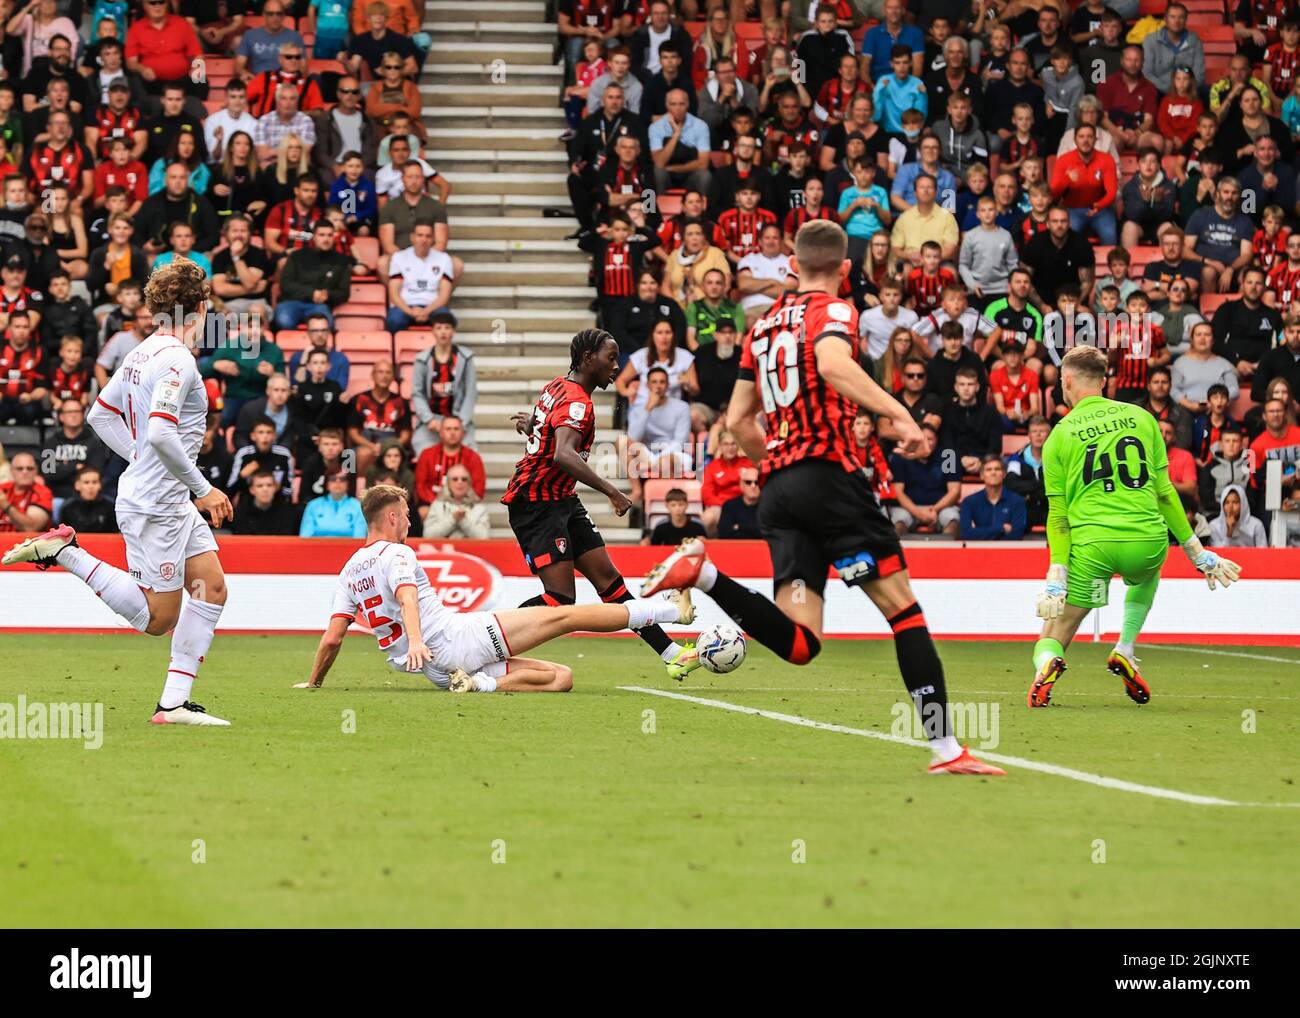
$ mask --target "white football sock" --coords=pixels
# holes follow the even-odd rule
[[[181,612],[172,637],[171,654],[165,687],[158,704],[165,709],[175,708],[188,700],[199,668],[214,638],[216,628],[224,606],[188,598]]]
[[[954,737],[950,735],[928,741],[936,758],[945,763],[957,758],[962,752],[962,747]]]
[[[629,611],[628,629],[636,630],[655,623],[676,623],[680,617],[679,610],[676,605],[669,601],[657,599],[634,599],[624,603]]]
[[[1132,660],[1135,655],[1135,644],[1131,643],[1126,643],[1120,642],[1115,645],[1114,650],[1119,653]]]
[[[698,578],[695,584],[696,588],[706,593],[712,589],[718,577],[718,571],[715,565],[707,558],[703,564]]]
[[[666,663],[672,664],[677,655],[683,650],[681,644],[672,641],[660,654],[662,660]]]
[[[128,573],[101,561],[79,547],[68,546],[60,550],[56,558],[62,567],[85,582],[97,595],[107,605],[138,631],[145,632],[150,620],[149,605],[144,593]]]
[[[475,674],[472,678],[474,686],[474,692],[487,693],[496,691],[497,687],[497,681],[496,679],[481,672]]]

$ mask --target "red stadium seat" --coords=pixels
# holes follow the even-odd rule
[[[431,345],[432,340],[431,331],[423,331],[405,330],[393,334],[394,347],[397,360],[399,364],[412,364],[417,355]]]
[[[962,482],[960,492],[960,499],[964,500],[971,495],[984,489],[984,485],[980,482]]]
[[[339,315],[335,313],[335,329],[355,333],[384,331],[386,322],[383,317],[375,315]]]
[[[234,73],[234,58],[226,57],[205,55],[203,58],[205,71],[208,81],[212,82],[217,77],[231,78]]]
[[[1223,303],[1240,298],[1239,292],[1229,294],[1204,294],[1200,299],[1200,308],[1202,315],[1208,319]]]
[[[392,334],[382,330],[354,331],[338,327],[335,336],[335,347],[347,355],[349,359],[370,362],[393,357]]]
[[[1239,422],[1243,420],[1246,413],[1257,405],[1251,397],[1249,387],[1244,387],[1230,406],[1228,413],[1235,420]]]
[[[1108,246],[1098,245],[1094,247],[1095,263],[1098,273],[1103,274],[1107,273],[1107,259],[1110,253],[1113,249],[1113,246]]]
[[[682,488],[688,499],[688,513],[697,518],[703,515],[703,507],[701,497],[702,483],[696,479],[678,478],[647,480],[643,488],[646,524],[650,529],[667,517],[666,494],[673,488]]]
[[[313,59],[309,61],[309,74],[319,74],[324,72],[345,73],[346,69],[337,59]]]
[[[684,194],[678,192],[667,192],[658,197],[658,204],[657,211],[665,218],[677,215],[681,212]]]
[[[377,268],[380,246],[377,237],[371,236],[360,236],[353,239],[353,260],[365,265],[371,270],[371,274],[377,273]]]
[[[353,362],[349,374],[349,384],[344,397],[348,399],[360,393],[372,390],[372,365],[368,363],[359,363]]]
[[[1004,435],[1002,441],[1002,455],[1004,458],[1016,455],[1029,443],[1029,439],[1027,435]]]
[[[309,344],[305,328],[299,329],[278,331],[275,336],[276,343],[286,355],[306,349]]]
[[[380,283],[359,283],[353,282],[349,300],[335,309],[335,314],[383,315],[387,310],[386,288]]]

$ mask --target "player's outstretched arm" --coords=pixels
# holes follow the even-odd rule
[[[394,592],[399,605],[401,618],[407,634],[408,652],[406,658],[406,669],[412,672],[421,672],[432,656],[423,639],[419,612],[417,591],[414,584],[408,583],[400,586]]]
[[[834,341],[835,337],[830,337],[816,344],[817,369],[822,378],[837,392],[865,409],[889,419],[894,428],[898,443],[897,450],[904,456],[921,450],[922,432],[905,407],[881,387],[862,368],[853,355],[852,348],[846,335],[844,343]]]
[[[726,424],[747,457],[755,464],[761,463],[766,454],[766,439],[757,419],[760,403],[756,384],[752,379],[740,378],[734,384],[732,395],[728,402]]]
[[[331,620],[318,645],[311,674],[308,681],[295,684],[294,688],[320,688],[323,683],[337,656],[343,640],[352,620],[336,614]]]
[[[561,469],[577,480],[602,493],[608,498],[616,514],[621,517],[631,508],[631,501],[610,482],[596,473],[578,451],[579,433],[572,428],[560,426],[555,429],[555,449],[552,461]]]
[[[1240,568],[1237,563],[1204,548],[1200,540],[1195,536],[1187,519],[1177,492],[1168,476],[1168,471],[1165,467],[1157,470],[1156,475],[1157,496],[1161,513],[1167,525],[1189,560],[1205,578],[1210,589],[1216,589],[1216,583],[1226,587],[1240,579]]]

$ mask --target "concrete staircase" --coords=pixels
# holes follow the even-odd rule
[[[420,84],[429,138],[427,158],[455,187],[448,206],[452,249],[467,265],[452,301],[459,320],[458,340],[476,350],[480,395],[475,415],[477,446],[485,461],[494,537],[512,537],[504,507],[497,504],[524,446],[509,421],[510,413],[531,408],[544,384],[568,370],[568,346],[574,332],[595,324],[588,307],[595,293],[587,284],[588,257],[564,238],[577,227],[574,218],[544,218],[543,207],[568,208],[566,152],[558,137],[566,126],[558,102],[564,67],[553,62],[555,25],[544,21],[545,0],[486,0],[470,5],[454,0],[428,0],[424,25],[434,41]],[[596,395],[598,431],[591,462],[607,476],[613,476],[615,461],[611,395]],[[582,497],[608,542],[637,541],[639,534],[613,515],[604,499],[589,490]]]

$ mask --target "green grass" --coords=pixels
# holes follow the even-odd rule
[[[348,640],[325,691],[292,690],[310,666],[314,638],[219,638],[200,678],[196,699],[236,724],[226,730],[159,729],[145,723],[161,683],[165,643],[126,636],[6,636],[3,701],[103,701],[106,737],[98,752],[67,741],[0,741],[5,806],[0,815],[0,915],[9,926],[822,925],[1295,926],[1300,912],[1290,881],[1300,809],[1206,807],[1151,798],[1014,768],[1004,779],[929,777],[923,750],[625,691],[619,685],[657,686],[853,727],[889,731],[902,692],[889,642],[830,641],[812,668],[789,668],[756,646],[740,672],[669,684],[646,649],[632,640],[564,639],[539,652],[575,666],[577,689],[567,696],[448,695],[386,668],[369,639]],[[1143,662],[1155,699],[1139,709],[1102,669],[1104,649],[1081,643],[1049,711],[1026,710],[1027,643],[949,643],[942,646],[952,699],[1000,705],[1000,753],[1182,791],[1252,802],[1300,802],[1295,748],[1300,727],[1300,652],[1264,649],[1295,664],[1149,648]],[[1255,734],[1241,732],[1246,709],[1257,711]],[[796,838],[805,844],[806,862],[791,862]],[[497,839],[505,842],[505,864],[492,862]],[[355,734],[344,733],[344,711],[355,712]],[[646,710],[654,711],[654,734],[643,733]],[[191,861],[200,838],[207,861]]]

